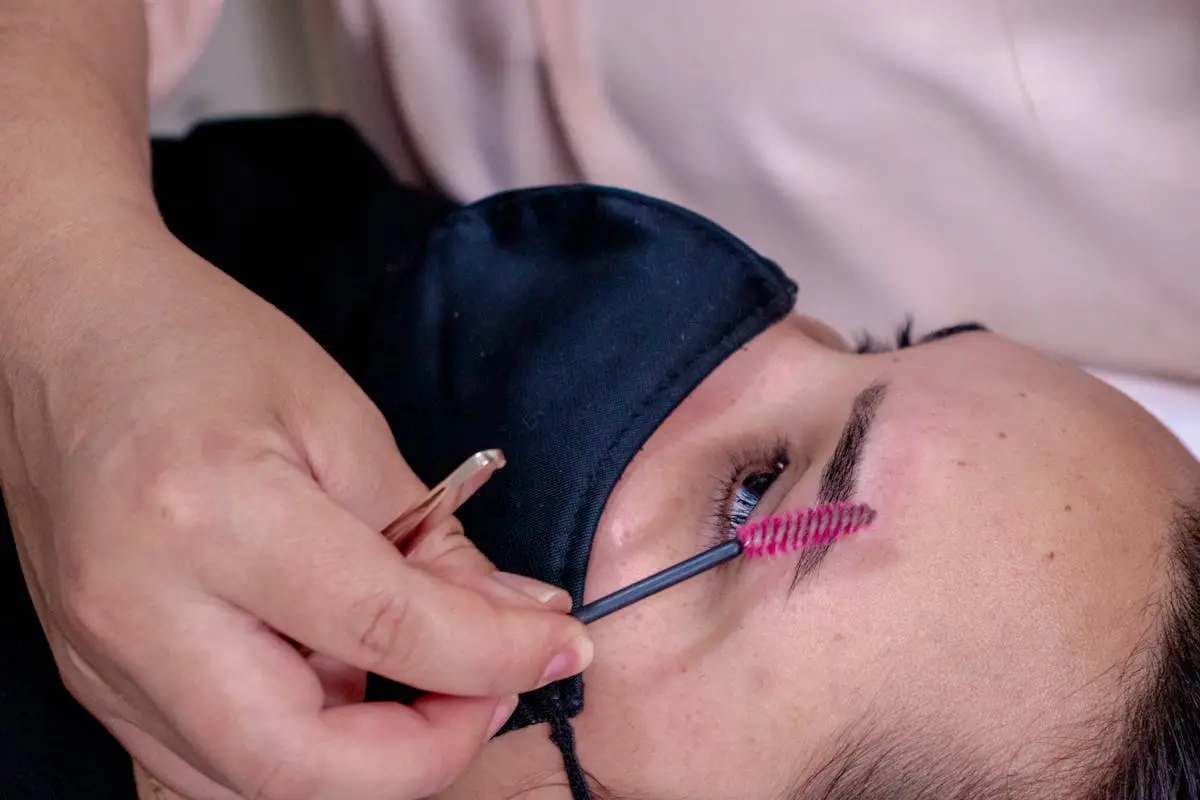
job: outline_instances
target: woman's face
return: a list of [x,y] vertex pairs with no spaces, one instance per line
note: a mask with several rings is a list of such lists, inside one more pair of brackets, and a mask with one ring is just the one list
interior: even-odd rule
[[[585,599],[593,599],[689,556],[726,537],[730,522],[801,508],[831,497],[867,502],[879,512],[871,529],[833,545],[818,565],[796,554],[730,563],[593,624],[596,659],[585,675],[586,708],[574,723],[583,768],[615,792],[655,798],[765,798],[781,793],[864,729],[886,737],[943,737],[970,752],[991,753],[1017,766],[1037,764],[1111,701],[1124,663],[1147,628],[1146,609],[1164,583],[1161,557],[1173,504],[1200,481],[1192,458],[1138,406],[1085,374],[987,333],[967,333],[893,352],[858,356],[811,319],[792,318],[772,328],[722,365],[673,413],[629,466],[609,501],[593,544]],[[475,797],[504,796],[543,782],[560,785],[520,796],[562,796],[560,762],[544,731],[533,727],[490,742],[479,764],[450,794]]]

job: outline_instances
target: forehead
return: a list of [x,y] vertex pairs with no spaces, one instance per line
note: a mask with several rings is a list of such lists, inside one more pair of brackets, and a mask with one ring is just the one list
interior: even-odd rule
[[1096,483],[1130,474],[1152,476],[1158,480],[1125,486],[1134,495],[1145,488],[1161,499],[1189,483],[1171,480],[1171,475],[1189,471],[1195,461],[1169,432],[1134,401],[1066,361],[1049,357],[993,334],[975,333],[958,336],[891,355],[891,363],[880,368],[907,399],[907,411],[917,420],[925,413],[921,431],[937,436],[941,419],[947,432],[997,458],[1033,459],[1031,469],[1043,464],[1049,478],[1055,466],[1064,477],[1080,471],[1079,477]]
[[[889,401],[881,411],[874,442],[881,485],[903,506],[903,498],[940,498],[951,506],[975,509],[977,526],[993,522],[1007,528],[1019,520],[1041,519],[1041,528],[1069,531],[1081,524],[1104,524],[1107,531],[1127,537],[1135,508],[1148,526],[1152,510],[1164,519],[1193,478],[1194,461],[1158,422],[1132,401],[1077,368],[989,334],[970,334],[887,356],[877,370],[889,384]],[[988,515],[1001,507],[1008,513]]]
[[[902,554],[893,578],[907,584],[915,603],[933,594],[956,599],[955,624],[1004,629],[1028,643],[1073,640],[1082,648],[1086,641],[1115,658],[1133,646],[1134,627],[1113,624],[1115,619],[1130,620],[1162,585],[1161,556],[1175,499],[1194,477],[1194,464],[1166,431],[1130,400],[1076,369],[990,335],[971,335],[899,353],[880,368],[892,382],[889,403],[882,408],[873,441],[874,454],[864,465],[864,484],[875,488],[895,537],[886,547]],[[1057,650],[1059,663],[1069,663],[1069,648]],[[929,612],[947,614],[945,606]]]

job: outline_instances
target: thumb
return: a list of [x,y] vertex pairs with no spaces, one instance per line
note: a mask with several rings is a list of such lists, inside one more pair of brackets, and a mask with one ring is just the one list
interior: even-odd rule
[[[301,409],[293,423],[296,442],[300,442],[313,478],[330,497],[376,531],[380,531],[401,512],[419,502],[429,489],[413,471],[398,449],[391,430],[382,414],[361,389],[346,377],[348,394],[338,395],[331,408]],[[338,420],[337,424],[317,424],[315,420]]]
[[593,649],[585,628],[573,618],[535,603],[507,603],[447,580],[408,561],[384,538],[330,498],[304,474],[288,468],[262,485],[241,485],[234,490],[246,496],[234,499],[233,507],[254,508],[254,528],[272,531],[274,537],[255,537],[242,548],[240,571],[212,570],[208,577],[219,595],[284,634],[320,653],[428,692],[460,696],[499,697],[523,692],[582,671],[590,662]]
[[[322,488],[340,504],[372,528],[381,529],[401,512],[426,496],[427,489],[403,459],[382,416],[366,397],[362,396],[353,416],[359,422],[349,430],[364,432],[361,436],[337,436],[331,442],[317,436],[317,444],[309,447],[310,460],[321,467],[314,470]],[[522,576],[499,572],[465,535],[457,518],[437,515],[405,536],[403,552],[408,561],[454,584],[475,589],[498,599],[517,601],[532,599],[549,609],[567,613],[571,608],[571,596],[560,588]]]
[[456,585],[474,589],[502,602],[528,603],[532,601],[552,610],[567,613],[572,609],[571,596],[561,588],[521,575],[499,572],[467,537],[460,522],[454,517],[423,522],[410,536],[404,550],[407,562]]

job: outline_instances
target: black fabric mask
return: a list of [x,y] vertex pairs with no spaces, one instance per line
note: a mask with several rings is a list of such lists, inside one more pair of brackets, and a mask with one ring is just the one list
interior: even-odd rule
[[[451,213],[426,241],[392,272],[370,331],[372,360],[354,371],[393,426],[401,451],[423,481],[436,483],[470,453],[489,446],[504,450],[509,463],[458,513],[469,537],[497,567],[562,587],[580,604],[594,533],[609,494],[631,459],[669,414],[715,367],[792,308],[797,288],[776,267],[714,224],[672,205],[624,191],[582,186],[512,192]],[[524,696],[504,732],[545,721],[561,724],[583,708],[583,680],[577,676]],[[403,691],[390,681],[372,679],[368,699],[401,698]]]

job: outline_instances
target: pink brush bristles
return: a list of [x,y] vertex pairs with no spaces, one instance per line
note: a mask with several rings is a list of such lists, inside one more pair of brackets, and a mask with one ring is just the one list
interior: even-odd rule
[[853,504],[839,503],[821,505],[773,516],[739,526],[737,536],[743,546],[744,555],[750,558],[787,553],[800,548],[830,544],[838,538],[853,534],[871,525],[876,515],[875,510],[865,503]]

